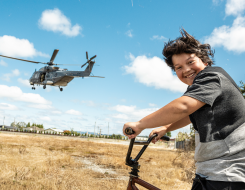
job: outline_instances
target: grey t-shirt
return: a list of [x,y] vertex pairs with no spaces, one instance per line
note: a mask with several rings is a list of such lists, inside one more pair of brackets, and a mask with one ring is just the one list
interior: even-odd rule
[[188,96],[206,103],[205,105],[190,115],[190,119],[194,127],[199,133],[199,138],[196,145],[195,156],[197,170],[196,172],[202,175],[207,176],[207,180],[226,181],[240,181],[245,182],[245,101],[238,87],[230,76],[220,67],[212,67],[208,66],[197,75],[194,80],[192,85],[188,87],[187,91],[185,92],[183,96]]

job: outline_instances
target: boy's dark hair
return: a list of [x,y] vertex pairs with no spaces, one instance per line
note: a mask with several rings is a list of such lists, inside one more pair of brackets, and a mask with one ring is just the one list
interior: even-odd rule
[[180,32],[182,36],[174,40],[168,42],[164,44],[164,48],[162,53],[164,57],[164,59],[168,66],[172,68],[174,71],[174,66],[172,60],[172,56],[175,54],[187,53],[190,54],[195,53],[195,55],[201,59],[203,63],[208,63],[209,67],[210,66],[214,64],[213,58],[214,54],[214,50],[211,50],[211,46],[208,44],[202,44],[192,36],[185,31],[183,27],[180,31]]

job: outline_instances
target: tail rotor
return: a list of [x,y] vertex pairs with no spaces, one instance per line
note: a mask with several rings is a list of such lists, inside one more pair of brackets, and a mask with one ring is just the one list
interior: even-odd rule
[[97,55],[95,55],[89,59],[88,58],[88,52],[86,52],[86,56],[87,62],[82,65],[81,68],[85,66],[87,64],[93,63],[94,65],[95,61],[91,61],[95,58],[96,58]]

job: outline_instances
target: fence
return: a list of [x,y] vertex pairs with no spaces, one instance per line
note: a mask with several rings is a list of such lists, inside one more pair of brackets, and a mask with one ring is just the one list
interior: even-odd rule
[[176,149],[192,150],[196,149],[195,148],[195,140],[193,139],[194,140],[190,139],[192,140],[187,139],[189,140],[180,141],[176,142]]

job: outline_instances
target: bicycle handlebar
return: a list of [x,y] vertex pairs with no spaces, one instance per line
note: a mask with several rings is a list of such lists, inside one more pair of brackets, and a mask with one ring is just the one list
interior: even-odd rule
[[[142,155],[150,143],[151,143],[152,139],[158,136],[157,134],[153,134],[153,135],[149,137],[147,141],[135,141],[135,138],[131,139],[126,158],[126,165],[130,166],[131,167],[137,168],[138,166],[138,161],[139,159]],[[135,159],[130,158],[134,143],[136,145],[144,145],[143,147],[135,158]],[[125,133],[129,135],[134,134],[134,130],[133,132],[132,128],[129,127],[125,129]],[[169,137],[164,135],[164,136],[160,138],[163,140],[169,141],[170,139]]]
[[[125,133],[128,135],[134,134],[135,132],[131,129],[133,128],[128,127],[125,129]],[[167,136],[165,135],[160,138],[161,139],[167,141],[168,141],[171,139]],[[153,137],[159,136],[157,134],[153,134],[156,135]],[[151,137],[153,136],[149,137],[149,140]],[[151,143],[152,138],[150,141]]]

